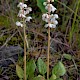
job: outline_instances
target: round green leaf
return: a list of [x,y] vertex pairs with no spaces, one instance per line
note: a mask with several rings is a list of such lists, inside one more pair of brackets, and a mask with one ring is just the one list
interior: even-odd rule
[[56,78],[58,79],[54,79],[57,80],[64,80],[61,78]]
[[73,59],[71,58],[73,57],[69,54],[63,54],[63,57],[69,60]]
[[31,76],[34,72],[36,68],[36,65],[34,60],[29,60],[31,61],[27,62],[26,71],[27,75]]
[[66,73],[66,71],[65,67],[62,62],[58,62],[54,67],[52,70],[52,74],[55,74],[57,77],[62,76]]
[[33,78],[33,80],[45,80],[45,78],[43,76],[39,75],[38,76]]
[[16,65],[16,72],[19,78],[22,79],[24,77],[24,73],[22,68],[18,65]]
[[46,65],[43,60],[39,58],[37,63],[38,69],[40,73],[40,74],[44,75],[45,74],[47,70],[45,69],[47,69]]
[[50,79],[51,80],[55,80],[57,78],[55,74],[53,74]]

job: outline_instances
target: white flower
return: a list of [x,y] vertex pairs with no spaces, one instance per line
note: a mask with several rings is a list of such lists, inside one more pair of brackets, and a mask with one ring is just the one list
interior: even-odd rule
[[23,3],[21,2],[16,6],[19,7],[23,5]]
[[29,14],[29,10],[25,10],[27,11],[24,11],[24,15],[25,15]]
[[53,11],[51,12],[53,12],[57,9],[51,4],[46,4],[48,5],[44,8],[47,10],[49,9],[49,12]]
[[24,9],[25,8],[28,6],[25,4],[22,5]]
[[27,10],[21,10],[23,9],[19,10],[18,16],[21,17],[26,18],[26,15],[30,13],[29,12],[32,10],[29,6],[28,8],[25,9]]
[[49,27],[48,23],[47,25],[46,23],[44,27],[46,28]]
[[18,18],[19,17],[25,18],[26,17],[24,13],[26,12],[24,10],[20,10],[18,14]]
[[[20,2],[17,7],[21,8],[20,9],[18,15],[18,17],[25,18],[25,22],[28,21],[28,22],[33,18],[29,16],[30,17],[26,17],[27,13],[28,15],[31,10],[32,12],[32,8],[27,6],[27,5],[21,2]],[[24,26],[21,22],[17,21],[16,24],[18,26],[24,27],[22,26]],[[24,0],[27,1],[29,0]]]
[[[42,4],[46,7],[45,8],[48,12],[43,14],[42,16],[42,20],[48,23],[46,24],[45,25],[46,29],[48,27],[52,28],[56,28],[56,26],[58,23],[58,21],[56,20],[58,17],[58,15],[56,14],[51,14],[51,12],[53,12],[57,9],[51,4],[48,4],[51,2],[49,1],[54,2],[54,0],[48,0],[49,3],[45,2]],[[48,14],[49,12],[50,14]]]
[[56,25],[54,24],[52,24],[52,28],[56,28]]
[[26,9],[25,7],[24,14],[25,15],[29,14],[32,10],[32,8],[31,7],[27,7]]
[[51,0],[51,2],[54,2],[54,0]]
[[47,13],[42,15],[42,20],[46,22],[48,22],[49,16]]
[[56,25],[49,23],[50,24],[45,24],[46,29],[47,27],[54,28],[56,27]]
[[57,22],[59,21],[55,20],[54,19],[53,24],[57,25],[59,23]]
[[20,7],[20,9],[27,8],[27,5],[21,2],[20,2],[17,7]]
[[55,19],[59,18],[57,14],[54,14],[54,18],[57,18]]
[[52,18],[51,17],[50,22],[56,25],[58,24],[58,21],[54,18]]
[[52,10],[53,13],[56,9],[53,5]]
[[30,20],[33,18],[29,16],[30,17],[26,17],[25,22],[27,21],[30,22]]
[[21,22],[17,21],[16,24],[18,26],[24,27],[23,26],[23,24]]
[[31,7],[30,7],[27,8],[31,13],[32,9]]

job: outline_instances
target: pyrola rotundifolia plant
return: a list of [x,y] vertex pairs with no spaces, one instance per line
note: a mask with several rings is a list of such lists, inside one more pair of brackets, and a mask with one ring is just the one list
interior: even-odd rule
[[[23,1],[21,2],[16,6],[20,8],[19,12],[17,16],[21,18],[21,21],[17,21],[16,24],[18,26],[19,26],[23,27],[24,37],[24,80],[27,80],[26,73],[26,44],[28,44],[27,40],[26,31],[25,27],[27,27],[25,25],[28,20],[29,23],[32,18],[31,16],[25,16],[28,14],[32,11],[32,8],[27,6],[24,2],[24,0],[21,0]],[[29,1],[27,0],[25,0],[25,1]],[[28,49],[28,46],[27,47]]]
[[[48,11],[42,15],[42,20],[46,22],[48,24],[45,24],[46,29],[48,27],[52,28],[56,28],[56,26],[58,23],[58,21],[56,20],[58,17],[58,15],[56,14],[52,14],[56,11],[54,10],[57,10],[52,4],[47,1],[48,2],[44,2],[43,5],[44,5],[46,10]],[[52,1],[51,0],[51,2],[52,2]]]
[[[27,4],[25,4],[22,2],[21,2],[16,6],[20,8],[19,12],[17,16],[21,18],[24,18],[26,23],[28,21],[29,23],[32,18],[31,16],[25,16],[28,14],[32,11],[32,8],[27,6]],[[19,26],[23,27],[23,21],[18,21],[17,20],[16,25]],[[29,0],[24,0],[27,1]]]
[[58,23],[58,21],[56,20],[58,17],[58,15],[56,14],[52,14],[56,11],[54,10],[58,10],[50,3],[55,1],[53,0],[46,0],[46,2],[43,2],[43,6],[44,5],[47,12],[42,15],[42,20],[46,22],[45,27],[48,28],[48,47],[47,60],[47,80],[49,80],[49,62],[50,48],[50,28],[56,28],[56,26]]

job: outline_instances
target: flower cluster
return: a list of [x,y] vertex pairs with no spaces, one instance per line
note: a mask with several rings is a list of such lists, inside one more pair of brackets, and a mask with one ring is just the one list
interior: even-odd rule
[[53,5],[47,2],[45,2],[42,4],[46,7],[45,8],[48,12],[43,14],[42,16],[42,20],[46,22],[48,24],[45,24],[46,29],[48,27],[52,28],[56,28],[56,26],[58,23],[58,21],[56,20],[58,17],[58,15],[56,14],[52,14],[50,13],[54,13],[55,10],[57,10]]
[[[30,13],[32,10],[32,8],[27,6],[27,5],[22,2],[21,2],[16,6],[20,8],[19,12],[17,16],[21,18],[25,18],[25,23],[27,20],[29,23],[32,18],[31,16],[26,17],[26,15]],[[23,21],[18,21],[17,20],[16,25],[19,26],[23,27]],[[26,0],[26,1],[27,1],[28,0]]]

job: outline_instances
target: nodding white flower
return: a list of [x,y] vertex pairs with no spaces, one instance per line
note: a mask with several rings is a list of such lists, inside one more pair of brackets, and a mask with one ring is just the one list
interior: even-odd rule
[[27,8],[27,5],[21,2],[20,2],[17,7],[20,7],[20,9]]
[[[17,7],[21,8],[20,9],[18,15],[18,17],[25,18],[25,23],[26,21],[31,22],[29,21],[33,18],[29,16],[30,17],[26,17],[27,14],[30,14],[28,13],[32,11],[32,8],[27,6],[27,5],[21,2],[20,2]],[[23,26],[23,24],[21,22],[17,21],[16,24],[18,26],[24,27]],[[29,0],[24,0],[27,1]]]
[[54,2],[54,0],[51,0],[51,2]]
[[25,4],[23,4],[23,8],[26,8],[28,6]]
[[53,19],[51,22],[56,25],[58,24],[58,21]]
[[23,24],[21,22],[17,21],[16,24],[18,26],[24,27],[23,26]]
[[32,8],[28,7],[29,8],[26,8],[24,15],[25,13],[25,15],[30,13],[32,10]]
[[25,7],[24,14],[25,15],[29,14],[32,10],[32,8],[31,7],[27,7],[26,9]]
[[59,18],[57,14],[52,15],[55,17],[53,18],[57,18],[55,19]]
[[44,8],[47,10],[49,9],[49,12],[53,11],[51,12],[53,12],[57,9],[51,4],[46,4],[48,5]]
[[52,28],[56,28],[56,25],[54,24],[52,24]]
[[18,17],[25,18],[27,17],[23,14],[18,14]]
[[47,13],[42,15],[42,19],[43,21],[52,23],[57,25],[58,23],[59,22],[55,19],[59,17],[58,16],[57,14],[53,15],[54,14],[48,15]]
[[26,10],[20,9],[18,15],[19,17],[26,18],[26,15],[29,14],[30,11],[32,11],[32,8],[28,7],[27,6]]
[[18,13],[18,17],[26,18],[26,16],[22,13]]
[[27,8],[31,13],[32,9],[31,7],[30,7]]
[[16,6],[19,7],[23,5],[23,3],[21,2]]
[[45,18],[47,18],[48,20],[49,16],[46,12],[46,14],[43,14],[42,16],[43,20]]
[[49,16],[47,13],[42,15],[42,20],[46,22],[48,22]]
[[23,10],[19,10],[18,17],[26,18],[24,17],[26,17]]
[[50,24],[45,24],[45,26],[43,26],[47,28],[48,27],[52,28],[56,28],[56,25],[54,24],[48,23]]
[[44,28],[45,26],[47,28],[48,27],[52,28],[52,24],[45,24]]
[[[46,29],[48,27],[52,28],[56,28],[56,26],[58,23],[58,21],[56,20],[58,17],[58,15],[56,14],[51,14],[52,11],[53,13],[56,9],[53,5],[48,3],[49,2],[50,2],[50,0],[49,0],[48,1],[48,2],[44,2],[43,4],[45,7],[45,8],[48,12],[43,14],[42,16],[42,20],[48,23],[46,24],[45,25]],[[52,3],[53,1],[54,3],[54,0],[51,0]],[[49,11],[50,14],[48,14]]]
[[27,21],[30,22],[30,20],[33,18],[29,16],[30,17],[26,17],[25,22]]

